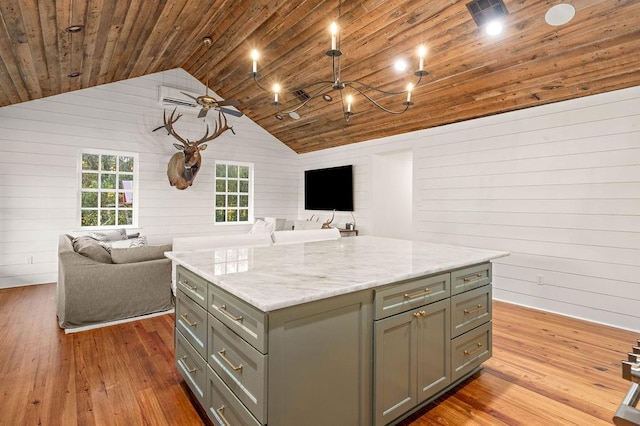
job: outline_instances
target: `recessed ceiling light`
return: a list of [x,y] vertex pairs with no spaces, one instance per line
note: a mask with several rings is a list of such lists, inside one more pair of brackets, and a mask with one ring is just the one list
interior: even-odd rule
[[324,95],[322,96],[324,100],[328,102],[332,101],[332,97],[329,94],[325,93],[326,94],[322,94]]
[[275,118],[279,120],[283,120],[283,116],[280,113],[276,113],[275,116]]
[[73,72],[69,74],[68,73],[68,77],[73,78],[75,78],[81,75],[81,73],[79,72]]
[[294,111],[290,111],[288,115],[293,119],[297,120],[300,119],[300,115],[296,112]]
[[399,59],[394,63],[394,67],[396,71],[401,72],[406,71],[407,68],[407,64],[405,60]]
[[550,25],[554,26],[558,26],[563,25],[567,23],[574,17],[575,13],[575,8],[571,5],[566,3],[562,3],[554,6],[549,9],[545,15],[545,21]]
[[503,29],[503,27],[502,23],[498,20],[494,20],[486,24],[485,30],[487,34],[491,36],[495,36],[501,33]]
[[83,30],[85,26],[81,25],[72,25],[65,28],[65,32],[70,33],[77,33]]

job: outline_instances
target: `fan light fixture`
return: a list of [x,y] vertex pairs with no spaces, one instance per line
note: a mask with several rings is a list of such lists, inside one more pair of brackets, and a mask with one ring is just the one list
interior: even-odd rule
[[[341,80],[341,69],[340,58],[342,53],[339,47],[339,31],[337,23],[333,22],[330,27],[331,41],[330,49],[325,54],[331,58],[332,64],[332,80],[317,81],[309,84],[299,86],[293,90],[285,90],[278,84],[274,84],[271,91],[260,85],[259,80],[261,75],[258,71],[257,62],[259,58],[258,50],[253,50],[251,54],[252,62],[252,70],[249,74],[259,88],[266,92],[273,93],[273,100],[272,104],[278,108],[275,118],[281,121],[285,114],[296,120],[300,118],[298,111],[312,100],[319,97],[328,102],[334,98],[327,92],[333,89],[338,91],[342,106],[343,113],[346,123],[354,113],[354,95],[359,94],[379,109],[390,114],[402,114],[412,105],[411,98],[412,92],[420,84],[423,77],[429,74],[424,68],[424,59],[426,55],[426,49],[423,45],[418,49],[419,67],[413,74],[417,77],[417,82],[408,84],[405,90],[397,91],[384,91],[358,80]],[[401,104],[405,107],[398,110],[388,109],[370,96],[369,91],[386,96],[406,95],[405,101]],[[300,103],[294,107],[284,111],[279,110],[282,105],[280,98],[282,93],[293,93]]]

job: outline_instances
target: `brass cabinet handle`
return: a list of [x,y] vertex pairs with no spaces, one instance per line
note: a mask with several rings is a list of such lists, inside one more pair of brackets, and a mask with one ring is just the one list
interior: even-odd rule
[[192,291],[196,291],[197,293],[197,286],[193,286],[189,285],[188,281],[187,280],[183,281],[178,280],[179,284],[184,286],[188,288],[188,289]]
[[474,282],[479,280],[483,278],[483,275],[479,273],[474,276],[467,277],[463,278],[463,280],[465,283]]
[[230,360],[226,358],[225,353],[226,353],[226,349],[221,349],[223,350],[218,351],[218,355],[224,360],[227,365],[235,371],[241,370],[243,367],[242,363],[238,366],[235,366]]
[[426,288],[423,291],[411,294],[407,293],[404,294],[404,298],[407,299],[411,299],[428,295],[432,291],[428,288]]
[[464,309],[464,314],[468,314],[474,312],[475,312],[483,308],[483,306],[482,304],[478,304],[477,307],[470,309]]
[[182,319],[188,326],[193,327],[197,326],[197,322],[193,322],[193,323],[188,320],[186,312],[185,314],[184,312],[181,316]]
[[225,406],[223,405],[217,409],[216,410],[216,411],[222,420],[225,426],[230,426],[230,425],[229,421],[225,418],[224,413]]
[[477,346],[475,350],[469,351],[465,350],[464,353],[466,355],[470,355],[474,354],[479,351],[483,347],[482,343],[477,343]]
[[196,368],[192,368],[194,369],[189,368],[187,364],[186,365],[186,360],[187,356],[186,355],[179,359],[178,358],[178,362],[180,362],[186,370],[189,373],[193,373],[199,369]]
[[416,312],[413,313],[413,316],[417,318],[422,316],[423,317],[427,316],[426,315],[426,313],[423,309],[422,311]]
[[241,321],[243,320],[243,316],[234,317],[232,314],[228,312],[225,304],[224,304],[217,308],[217,309],[226,316],[231,319],[235,321]]

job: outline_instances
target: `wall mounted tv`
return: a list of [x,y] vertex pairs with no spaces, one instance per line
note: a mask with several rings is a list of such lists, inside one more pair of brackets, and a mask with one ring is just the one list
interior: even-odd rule
[[353,194],[353,182],[352,165],[311,170],[305,170],[305,210],[325,210],[354,211]]

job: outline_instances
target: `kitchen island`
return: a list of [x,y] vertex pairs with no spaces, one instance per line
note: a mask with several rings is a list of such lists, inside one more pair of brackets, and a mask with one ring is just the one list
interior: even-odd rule
[[247,248],[222,248],[208,251],[170,252],[165,255],[177,263],[176,338],[176,366],[213,422],[217,424],[308,425],[382,425],[396,422],[432,400],[478,370],[491,355],[491,260],[508,255],[503,252],[365,236],[318,242]]

